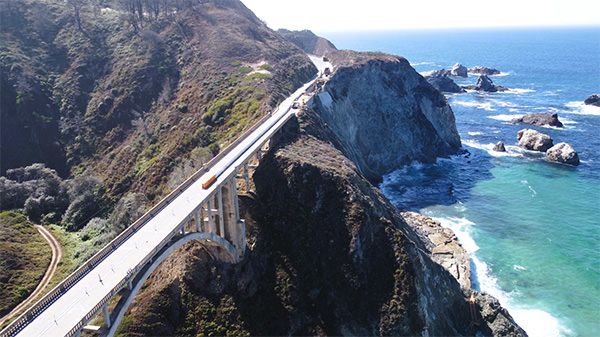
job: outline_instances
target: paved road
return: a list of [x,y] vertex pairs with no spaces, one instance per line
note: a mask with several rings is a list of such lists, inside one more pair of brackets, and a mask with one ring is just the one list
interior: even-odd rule
[[52,254],[51,261],[42,279],[36,288],[27,299],[22,302],[17,306],[8,314],[0,319],[0,325],[17,314],[21,309],[28,305],[46,288],[57,269],[58,264],[62,258],[62,250],[60,244],[52,234],[45,228],[39,225],[34,225],[38,231],[50,245]]
[[[183,222],[198,206],[200,201],[204,200],[215,191],[220,180],[233,174],[236,168],[242,166],[246,159],[271,137],[272,133],[285,123],[294,112],[291,108],[292,103],[316,80],[313,79],[295,92],[278,106],[270,118],[212,167],[209,172],[204,174],[131,236],[97,265],[94,269],[84,276],[45,310],[32,322],[20,331],[19,336],[64,336],[117,285],[124,278],[128,271],[132,269],[148,255],[152,254],[155,247]],[[212,176],[219,173],[221,178],[207,190],[202,189],[202,183]],[[310,57],[321,72],[324,68],[324,63],[315,57]]]

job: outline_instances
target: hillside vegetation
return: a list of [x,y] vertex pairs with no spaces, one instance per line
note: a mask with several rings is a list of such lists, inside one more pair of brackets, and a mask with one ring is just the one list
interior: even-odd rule
[[165,194],[169,174],[193,156],[199,164],[209,158],[316,72],[315,68],[300,50],[269,29],[238,1],[176,2],[181,8],[169,7],[153,16],[144,10],[141,20],[128,10],[133,1],[45,1],[13,0],[0,4],[2,28],[0,47],[2,134],[2,173],[11,168],[42,162],[63,176],[77,175],[90,168],[102,178],[108,197],[113,201],[132,189],[142,192],[151,200]]
[[58,224],[75,235],[79,240],[73,256],[77,264],[89,257],[150,207],[261,118],[298,87],[318,72],[304,52],[270,29],[238,0],[189,1],[97,0],[9,0],[0,2],[0,175],[0,210],[15,210],[45,225]]
[[17,213],[8,211],[0,213],[0,299],[0,318],[9,313],[17,304],[26,299],[35,288],[45,272],[51,258],[51,250],[48,244],[26,217]]

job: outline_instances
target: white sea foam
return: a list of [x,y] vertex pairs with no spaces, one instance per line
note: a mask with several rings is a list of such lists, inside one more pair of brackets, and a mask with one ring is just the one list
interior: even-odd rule
[[415,63],[410,63],[410,65],[414,67],[414,66],[427,65],[438,66],[438,67],[440,66],[433,62],[419,62]]
[[489,118],[501,121],[505,121],[509,122],[516,118],[522,117],[525,115],[523,114],[499,114],[501,115],[488,116],[488,118]]
[[536,91],[534,89],[518,88],[512,88],[508,90],[503,93],[516,94],[531,93]]
[[479,103],[481,102],[471,102],[457,101],[453,101],[452,104],[457,105],[468,107],[476,107],[476,108],[485,110],[490,111],[495,111],[495,110],[492,106],[491,102]]
[[500,100],[498,99],[493,99],[489,101],[491,101],[497,105],[501,106],[502,107],[518,107],[518,105],[512,102]]
[[493,151],[493,147],[496,145],[492,143],[483,144],[471,139],[466,139],[462,141],[462,145],[466,146],[479,149],[486,151],[490,155],[496,157],[518,157],[523,155],[523,151],[518,146],[510,145],[505,145],[506,152]]
[[584,115],[589,115],[600,116],[600,107],[593,106],[591,105],[587,105],[580,101],[572,101],[574,102],[570,102],[565,105],[566,107],[571,108],[563,112],[568,113]]
[[484,135],[484,133],[480,131],[477,131],[473,132],[469,131],[468,134],[471,136],[475,136]]
[[[479,259],[476,254],[479,248],[471,236],[471,232],[477,225],[465,218],[450,217],[444,218],[432,216],[436,220],[440,222],[443,226],[452,229],[456,235],[459,241],[468,253],[475,267],[472,276],[474,284],[479,284],[479,290],[487,293],[498,299],[503,307],[507,309],[516,322],[532,337],[549,337],[571,335],[574,334],[559,322],[559,320],[547,312],[515,303],[514,293],[502,290],[498,284],[497,280],[493,275],[487,264]],[[513,265],[514,270],[524,271],[526,268],[519,265]],[[423,213],[428,215],[426,209]]]
[[[488,75],[486,76],[492,77],[490,76],[497,77],[503,77],[508,76],[512,74],[512,72],[501,72],[498,74]],[[469,71],[468,74],[470,74],[476,76],[480,76],[480,74]]]
[[465,250],[470,253],[479,250],[479,246],[475,242],[470,235],[471,227],[476,225],[474,223],[465,218],[454,217],[442,218],[438,218],[432,217],[441,223],[445,227],[452,229],[461,244]]

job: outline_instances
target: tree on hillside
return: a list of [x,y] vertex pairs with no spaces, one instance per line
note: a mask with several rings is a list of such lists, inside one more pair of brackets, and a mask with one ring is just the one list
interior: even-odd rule
[[84,7],[88,5],[89,5],[89,0],[67,0],[68,5],[73,9],[73,12],[76,23],[78,28],[82,33],[85,36],[89,38],[89,36],[85,30],[83,29],[81,21],[81,12]]

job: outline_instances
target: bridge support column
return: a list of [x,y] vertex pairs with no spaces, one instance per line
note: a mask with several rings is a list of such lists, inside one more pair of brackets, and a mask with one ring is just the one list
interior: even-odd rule
[[223,203],[223,188],[221,185],[218,190],[218,196],[217,194],[218,200],[218,205],[219,225],[219,234],[220,236],[225,238],[224,220]]
[[234,246],[238,255],[236,259],[240,259],[244,253],[246,240],[244,226],[239,217],[239,207],[236,182],[234,177],[225,182],[222,187],[223,217],[225,225],[224,238]]
[[200,221],[199,216],[200,218],[201,212],[198,210],[196,210],[194,214],[195,222],[195,224],[196,232],[200,232]]
[[216,233],[216,227],[215,229],[214,219],[212,213],[213,209],[212,208],[212,198],[213,197],[209,198],[207,205],[207,210],[210,233]]
[[108,303],[105,303],[103,307],[103,311],[104,321],[108,329],[109,328],[111,327],[110,315],[109,314],[108,307]]
[[249,166],[247,161],[244,166],[245,172],[246,190],[248,192],[250,191],[250,187],[249,170]]

